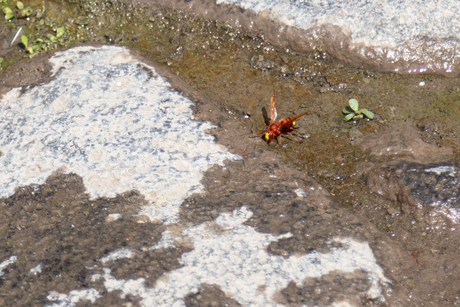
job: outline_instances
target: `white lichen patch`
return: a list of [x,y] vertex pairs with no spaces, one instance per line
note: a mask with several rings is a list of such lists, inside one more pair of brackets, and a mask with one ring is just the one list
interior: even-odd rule
[[17,260],[17,256],[13,255],[14,256],[11,256],[7,259],[1,262],[0,265],[0,276],[2,276],[4,275],[4,271],[3,271],[7,266],[16,262]]
[[95,299],[102,297],[95,289],[86,289],[82,290],[74,290],[70,291],[69,295],[59,293],[55,291],[51,291],[46,298],[51,301],[55,301],[56,302],[51,306],[55,307],[64,307],[75,306],[77,302],[83,299],[85,300],[89,300],[93,303],[97,300]]
[[308,197],[308,195],[303,189],[299,188],[295,190],[294,191],[298,197],[303,198]]
[[43,184],[46,178],[59,168],[82,176],[87,190],[93,198],[104,196],[112,197],[119,193],[135,189],[139,191],[153,204],[142,212],[154,220],[174,222],[178,207],[183,200],[193,193],[202,191],[201,179],[203,171],[215,164],[221,164],[226,159],[235,159],[239,157],[229,153],[221,146],[215,143],[213,137],[205,133],[213,127],[210,123],[194,121],[191,108],[192,102],[171,89],[171,85],[155,72],[154,68],[131,57],[127,48],[105,46],[100,48],[90,47],[79,47],[58,53],[50,59],[56,79],[47,84],[27,90],[20,96],[18,89],[14,89],[0,101],[0,152],[0,197],[13,195],[15,187],[32,184]]
[[105,263],[109,261],[116,261],[120,259],[129,258],[130,258],[134,255],[134,251],[130,249],[124,248],[117,250],[112,252],[106,256],[102,257],[99,261],[100,261],[103,263]]
[[[203,283],[219,285],[223,291],[244,306],[284,306],[275,302],[274,295],[293,281],[301,285],[306,277],[318,278],[333,271],[348,272],[359,270],[366,273],[372,285],[368,291],[368,297],[377,301],[384,301],[380,284],[388,282],[367,243],[362,243],[349,239],[338,238],[333,241],[342,243],[343,248],[332,248],[330,253],[324,254],[315,251],[306,255],[286,258],[267,253],[266,248],[271,242],[292,236],[288,234],[276,236],[257,232],[254,228],[243,224],[253,213],[244,207],[230,214],[222,214],[213,222],[206,223],[183,230],[181,234],[190,237],[194,247],[192,251],[182,255],[180,262],[183,267],[165,274],[157,281],[154,288],[146,288],[144,279],[123,280],[114,278],[109,268],[104,268],[104,273],[92,275],[93,282],[102,278],[108,291],[120,290],[123,297],[129,294],[141,296],[141,306],[185,306],[184,299],[187,294],[197,292]],[[174,245],[171,238],[172,232],[164,232],[165,237],[157,247],[170,247]],[[211,223],[216,223],[222,231],[214,232]]]
[[117,213],[113,214],[109,214],[106,219],[106,222],[111,223],[109,222],[113,222],[122,218],[122,215]]
[[446,174],[452,177],[455,177],[456,171],[456,167],[452,166],[439,166],[437,167],[430,168],[423,170],[426,172],[432,172],[438,174],[436,175],[440,175],[444,173],[448,173]]
[[41,261],[37,266],[31,269],[30,268],[29,274],[37,275],[37,274],[42,272],[43,267],[43,263]]

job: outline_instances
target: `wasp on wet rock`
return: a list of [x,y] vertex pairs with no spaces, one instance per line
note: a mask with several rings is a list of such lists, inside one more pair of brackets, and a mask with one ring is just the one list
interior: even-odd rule
[[277,114],[275,106],[275,90],[273,89],[271,93],[270,108],[270,123],[261,131],[251,135],[264,134],[265,141],[269,144],[275,137],[277,140],[279,145],[281,145],[280,135],[284,134],[288,134],[293,137],[295,136],[290,133],[294,131],[298,133],[300,137],[301,137],[297,130],[294,129],[295,121],[302,116],[308,113],[308,111],[295,116],[291,118],[287,117],[283,118],[277,122],[276,120]]

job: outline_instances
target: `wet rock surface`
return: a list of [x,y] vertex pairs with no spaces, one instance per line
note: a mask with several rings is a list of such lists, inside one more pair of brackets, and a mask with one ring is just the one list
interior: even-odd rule
[[349,2],[319,1],[312,2],[294,1],[287,3],[283,1],[235,0],[221,0],[217,1],[203,0],[177,1],[153,0],[135,0],[134,3],[145,3],[151,5],[160,5],[193,12],[201,16],[223,20],[234,27],[255,35],[263,35],[270,43],[279,48],[292,48],[297,51],[302,52],[318,49],[325,49],[336,58],[357,65],[364,65],[383,70],[407,73],[442,73],[449,76],[459,74],[456,60],[459,56],[458,51],[457,23],[453,17],[459,9],[455,1],[436,2],[398,1],[382,1],[378,2],[360,1]]
[[371,168],[367,174],[367,180],[371,191],[391,200],[401,202],[402,210],[407,213],[415,212],[418,219],[436,229],[448,226],[456,227],[459,223],[460,205],[458,192],[460,182],[458,166],[453,163],[439,163],[423,164],[407,161],[400,161],[387,166],[381,165]]
[[340,297],[342,301],[348,302],[351,305],[361,306],[373,302],[367,293],[368,288],[371,286],[370,281],[359,271],[345,274],[337,273],[333,273],[325,275],[321,278],[316,279],[308,277],[303,285],[298,285],[292,282],[284,289],[280,293],[282,296],[282,301],[289,304],[305,304],[308,306],[328,306],[334,303],[335,297]]
[[[276,295],[292,281],[301,286],[305,277],[316,278],[337,270],[353,273],[359,269],[368,281],[362,289],[371,300],[382,303],[386,300],[381,287],[389,287],[392,283],[375,259],[385,262],[392,244],[366,222],[354,216],[334,200],[326,189],[302,172],[284,163],[271,153],[246,145],[260,143],[260,138],[250,138],[244,142],[239,141],[247,137],[247,133],[221,109],[190,90],[187,95],[196,102],[194,109],[197,119],[214,121],[220,128],[211,131],[218,140],[240,155],[244,159],[210,167],[201,181],[205,194],[199,193],[194,184],[190,188],[195,193],[180,203],[178,219],[163,223],[147,208],[166,207],[164,202],[150,202],[156,197],[149,193],[147,198],[139,191],[127,191],[114,197],[93,197],[103,192],[96,185],[89,189],[83,185],[85,179],[63,167],[58,170],[42,184],[32,184],[18,188],[14,195],[2,199],[2,234],[7,240],[1,251],[2,267],[2,298],[4,304],[49,304],[55,306],[121,304],[157,305],[188,304],[199,301],[218,302],[224,298],[219,290],[205,285],[217,285],[234,304],[261,304],[266,306],[286,303],[289,299]],[[331,295],[329,302],[337,302],[345,298],[364,303],[362,293],[351,288],[338,296]],[[386,242],[387,254],[372,251],[369,245],[377,241]],[[124,52],[114,54],[119,64],[126,65]],[[73,62],[63,61],[67,67],[61,73],[72,72]],[[3,146],[6,158],[12,157],[14,149]],[[82,49],[84,55],[106,49],[88,48]],[[21,96],[16,95],[4,97],[4,102]],[[201,143],[201,149],[212,150],[212,145],[208,148]],[[201,296],[196,294],[200,288],[204,289]],[[14,122],[10,122],[10,129],[14,129]],[[137,74],[137,80],[143,80],[141,75]]]
[[[412,123],[393,124],[386,130],[377,134],[371,134],[356,140],[354,143],[369,152],[374,161],[363,163],[360,170],[365,176],[370,191],[392,201],[400,204],[402,212],[408,214],[412,213],[418,221],[436,229],[445,228],[450,225],[454,226],[459,223],[458,216],[459,204],[457,191],[459,186],[458,167],[456,162],[450,160],[453,156],[452,148],[441,147],[424,142],[421,138],[420,133]],[[386,159],[390,162],[377,162]]]
[[408,122],[406,123],[401,123],[391,124],[386,130],[376,134],[369,134],[354,141],[354,143],[374,156],[409,156],[414,159],[421,162],[445,161],[453,158],[453,149],[450,147],[441,147],[434,144],[430,144],[423,141],[420,136],[420,132],[413,123]]
[[392,126],[386,131],[359,139],[354,143],[365,148],[371,153],[369,162],[361,163],[360,172],[364,176],[370,192],[382,196],[376,199],[375,204],[361,212],[384,210],[385,214],[381,215],[383,229],[390,232],[392,237],[406,253],[412,257],[416,267],[406,268],[404,282],[398,277],[399,284],[409,288],[413,286],[420,287],[424,283],[431,285],[426,291],[433,300],[425,302],[413,301],[414,306],[436,306],[449,300],[458,305],[457,290],[459,261],[456,255],[460,241],[458,230],[458,163],[450,160],[451,149],[436,146],[420,140],[427,130],[417,131],[411,122]]
[[213,285],[209,285],[203,284],[197,293],[190,294],[186,297],[184,301],[186,306],[189,307],[207,306],[214,307],[237,307],[242,305],[227,297],[220,288],[221,287]]
[[[72,83],[61,82],[59,88],[36,92],[42,105],[53,102],[51,109],[41,105],[55,125],[49,125],[44,116],[38,121],[26,121],[39,112],[23,114],[36,100],[19,101],[15,99],[28,97],[28,87],[10,92],[3,99],[8,102],[7,131],[18,136],[0,146],[3,155],[18,165],[5,174],[10,191],[0,202],[4,211],[2,233],[8,239],[0,250],[1,303],[62,306],[147,305],[169,306],[230,304],[267,306],[305,304],[324,306],[336,304],[391,306],[450,306],[457,302],[459,236],[455,230],[429,227],[410,209],[401,213],[400,201],[411,197],[411,183],[416,191],[422,191],[424,172],[431,168],[421,164],[435,156],[442,160],[454,153],[456,130],[419,117],[425,130],[388,125],[389,120],[401,121],[404,102],[391,92],[392,105],[378,105],[375,122],[343,124],[339,115],[342,101],[369,85],[373,95],[385,96],[373,88],[374,79],[384,88],[390,87],[387,75],[360,72],[345,80],[360,79],[351,87],[341,87],[343,76],[329,72],[324,76],[310,77],[308,72],[298,75],[297,84],[290,83],[294,75],[286,72],[287,58],[278,63],[272,56],[247,56],[241,74],[254,77],[242,87],[231,83],[241,77],[236,73],[227,80],[225,89],[202,82],[196,66],[196,83],[212,88],[198,93],[174,75],[179,62],[171,62],[172,73],[158,67],[132,50],[116,49],[115,56],[106,56],[107,47],[93,46],[86,49],[74,49],[69,61],[62,52],[57,58],[61,66],[56,75],[72,76],[74,66],[80,69]],[[301,143],[289,138],[282,138],[282,146],[267,146],[261,138],[249,135],[263,128],[262,117],[254,112],[252,119],[246,111],[268,106],[269,91],[274,87],[272,72],[282,90],[278,112],[290,116],[308,108],[313,112],[299,120],[299,131],[312,134]],[[68,156],[77,157],[81,168],[54,168],[38,163],[23,170],[20,166],[34,159],[32,150],[24,159],[18,148],[29,148],[36,140],[36,152],[48,147],[56,151],[73,144],[49,139],[60,135],[68,137],[66,126],[80,123],[72,132],[85,131],[84,138],[65,150],[56,166],[69,165]],[[376,181],[372,191],[388,191],[396,195],[390,200],[368,191],[355,192],[352,185],[362,188],[360,175],[371,168],[395,181]],[[343,205],[307,172],[324,182],[349,182],[344,190],[354,207]],[[428,181],[455,182],[442,167],[456,164],[434,164],[438,176]],[[405,79],[400,82],[421,97],[427,97],[418,80]],[[448,99],[455,101],[456,90],[436,79],[428,84],[448,90]],[[389,164],[394,156],[417,159],[405,165]],[[207,55],[215,65],[226,63],[214,49]],[[98,60],[80,68],[79,52]],[[45,138],[29,130],[34,122],[42,122]],[[433,107],[441,112],[456,111],[442,101]],[[358,171],[352,166],[360,159],[372,162]],[[78,83],[84,71],[91,71],[90,82]],[[343,134],[353,139],[364,136],[364,142],[353,146]],[[421,166],[419,173],[406,175],[410,165]],[[20,84],[21,74],[12,74],[11,84]],[[332,124],[330,131],[320,131],[325,122]],[[188,57],[187,53],[178,52],[170,58]],[[324,64],[309,59],[310,66],[319,67]],[[78,107],[71,107],[73,94],[77,98]],[[98,92],[100,99],[93,99],[91,90]],[[87,171],[97,170],[91,181]],[[74,117],[63,120],[68,110]],[[39,59],[36,67],[48,66]],[[12,181],[32,180],[15,185]],[[420,141],[421,133],[430,143]],[[101,79],[104,85],[95,91]],[[72,84],[69,96],[66,85]],[[129,91],[116,92],[121,87]],[[162,97],[151,102],[150,97]],[[103,172],[112,167],[108,175]]]
[[[20,187],[12,197],[2,199],[0,203],[2,213],[0,231],[4,244],[0,250],[1,258],[5,259],[8,255],[17,255],[17,260],[3,269],[1,305],[8,306],[43,305],[49,302],[46,298],[49,291],[69,292],[75,289],[87,288],[92,284],[90,280],[91,271],[90,267],[97,266],[100,258],[119,248],[129,248],[138,249],[145,245],[158,241],[164,228],[160,225],[138,224],[135,215],[145,202],[144,197],[132,191],[112,199],[106,198],[90,200],[80,177],[74,174],[63,174],[57,173],[47,179],[46,184]],[[123,215],[118,221],[106,222],[107,218],[112,212]],[[165,262],[174,261],[165,256],[161,261]],[[156,278],[163,273],[161,268],[157,273]],[[155,262],[151,258],[150,265],[155,267]]]
[[200,223],[212,220],[221,212],[228,212],[243,205],[253,212],[253,216],[245,223],[264,233],[280,234],[291,233],[291,237],[278,240],[269,245],[268,249],[271,253],[284,256],[288,256],[298,253],[307,253],[315,250],[327,253],[335,243],[327,243],[336,237],[352,237],[358,240],[365,239],[362,222],[347,214],[345,210],[335,203],[328,192],[314,180],[280,162],[263,152],[256,152],[246,158],[244,163],[240,162],[231,163],[225,170],[214,166],[207,172],[204,183],[209,194],[188,198],[180,210],[181,220],[185,223]]

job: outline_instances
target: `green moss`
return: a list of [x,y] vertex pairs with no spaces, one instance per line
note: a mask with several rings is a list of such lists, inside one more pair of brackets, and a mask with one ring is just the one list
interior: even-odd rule
[[452,119],[456,121],[460,120],[460,90],[453,90],[449,89],[441,93],[437,98],[426,110],[426,114],[431,116],[434,118],[450,117]]

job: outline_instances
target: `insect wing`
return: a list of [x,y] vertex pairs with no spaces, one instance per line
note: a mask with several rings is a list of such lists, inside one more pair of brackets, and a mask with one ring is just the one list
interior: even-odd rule
[[265,125],[268,126],[271,124],[271,120],[268,114],[267,108],[263,107],[262,108],[262,113],[264,120]]
[[271,115],[271,123],[275,122],[277,115],[276,109],[275,106],[275,89],[273,89],[271,93],[270,107]]

